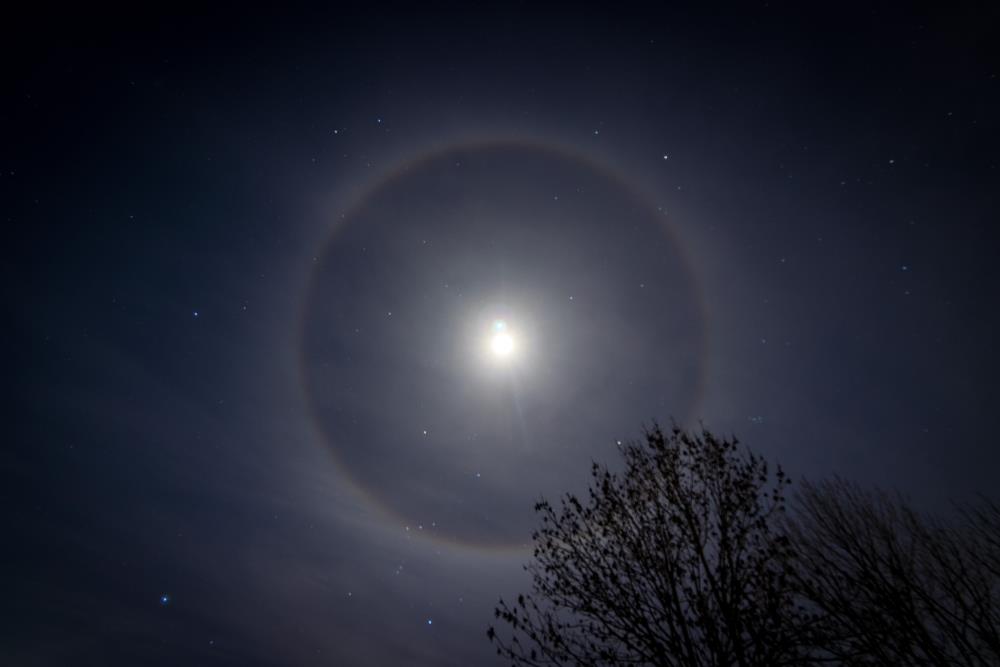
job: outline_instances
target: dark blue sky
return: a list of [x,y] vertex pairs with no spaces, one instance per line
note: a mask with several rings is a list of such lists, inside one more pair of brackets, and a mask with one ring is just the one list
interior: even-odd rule
[[[7,432],[3,439],[4,586],[0,663],[15,665],[492,665],[486,630],[496,598],[523,590],[533,501],[584,485],[590,458],[613,460],[615,440],[634,438],[655,418],[732,433],[798,478],[837,475],[900,490],[928,509],[994,487],[1000,458],[990,436],[998,398],[996,232],[1000,101],[996,9],[947,6],[932,13],[804,9],[794,2],[698,10],[551,10],[511,3],[499,7],[273,13],[24,15],[4,25],[0,158]],[[499,319],[518,343],[509,361],[488,358],[484,344]]]

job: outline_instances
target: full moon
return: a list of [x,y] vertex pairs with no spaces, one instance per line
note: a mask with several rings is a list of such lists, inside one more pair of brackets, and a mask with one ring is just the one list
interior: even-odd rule
[[493,324],[493,333],[490,342],[490,349],[494,356],[501,359],[509,357],[514,352],[514,339],[507,330],[506,322],[499,320]]
[[513,340],[510,335],[503,333],[495,334],[491,341],[491,350],[497,357],[508,357],[513,351]]

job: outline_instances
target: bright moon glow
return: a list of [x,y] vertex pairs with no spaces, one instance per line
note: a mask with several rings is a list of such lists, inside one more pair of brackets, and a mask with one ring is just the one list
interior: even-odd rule
[[494,322],[492,329],[493,331],[490,341],[490,349],[494,356],[501,359],[510,357],[514,350],[514,340],[507,330],[506,323],[500,319]]
[[491,349],[494,354],[501,357],[509,356],[513,350],[513,340],[507,333],[500,333],[495,335],[494,335],[491,341]]

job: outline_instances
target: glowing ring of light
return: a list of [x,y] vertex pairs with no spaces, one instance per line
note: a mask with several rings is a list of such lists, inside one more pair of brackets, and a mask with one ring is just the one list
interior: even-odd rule
[[[405,176],[410,172],[451,153],[504,148],[516,148],[538,151],[569,161],[598,173],[631,197],[637,203],[653,212],[658,208],[645,194],[628,184],[620,174],[586,155],[556,144],[534,140],[499,139],[460,142],[422,152],[397,164],[372,183],[345,212],[323,240],[315,267],[323,266],[325,257],[334,243],[338,232],[345,228],[357,211],[363,210],[372,196]],[[385,521],[403,525],[408,521],[382,500],[376,491],[371,491],[358,481],[338,455],[336,444],[329,441],[324,426],[313,408],[314,403],[309,387],[304,341],[307,316],[314,298],[314,286],[317,282],[314,268],[307,277],[305,294],[302,300],[297,331],[299,381],[311,424],[325,443],[340,476],[366,505],[378,511]],[[708,342],[708,325],[707,310],[701,286],[685,248],[661,214],[652,216],[663,221],[659,226],[676,252],[690,285],[692,301],[696,307],[701,327],[698,343],[698,373],[693,389],[692,412],[696,412],[703,400],[706,381]],[[512,553],[522,555],[531,547],[527,544],[487,545],[450,536],[437,535],[430,531],[410,532],[441,546],[491,553]],[[682,421],[692,415],[682,415]]]

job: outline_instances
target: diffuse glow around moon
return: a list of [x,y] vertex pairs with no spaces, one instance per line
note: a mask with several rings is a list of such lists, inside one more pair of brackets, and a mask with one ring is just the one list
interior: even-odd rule
[[435,525],[421,534],[438,542],[486,549],[521,549],[531,536],[533,497],[558,492],[578,467],[584,479],[591,458],[604,458],[623,424],[610,424],[607,414],[634,415],[635,422],[658,417],[688,418],[701,399],[705,366],[705,316],[700,291],[688,259],[657,208],[611,171],[577,153],[530,142],[500,141],[453,146],[401,164],[378,182],[348,211],[319,255],[303,306],[300,367],[308,409],[346,481],[397,526]]

